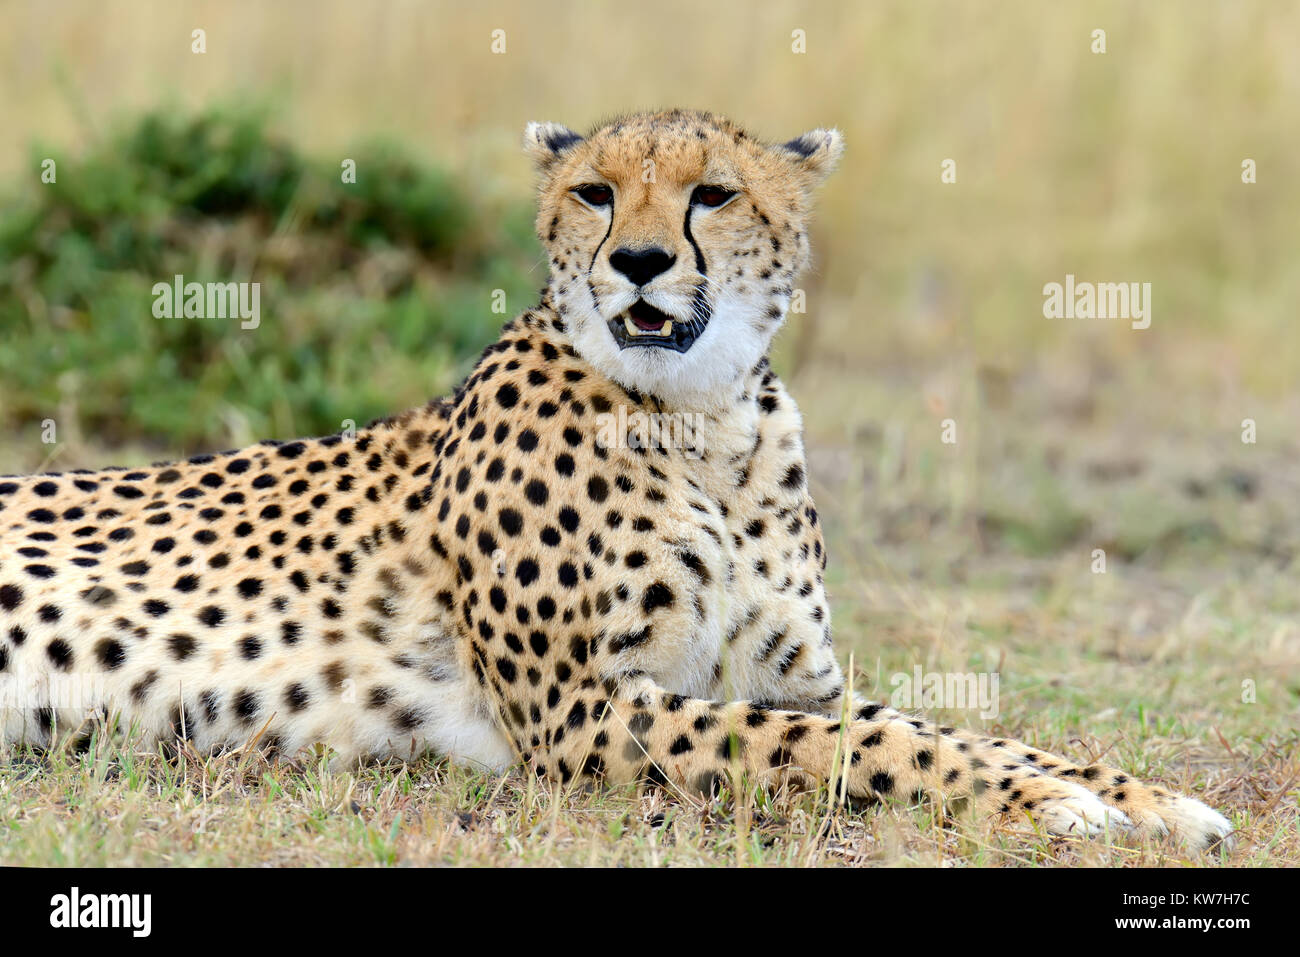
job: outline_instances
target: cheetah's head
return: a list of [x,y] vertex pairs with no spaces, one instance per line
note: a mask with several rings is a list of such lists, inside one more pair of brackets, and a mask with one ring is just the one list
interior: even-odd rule
[[632,115],[601,125],[585,137],[557,124],[533,123],[526,128],[525,143],[542,176],[537,227],[550,259],[549,292],[576,351],[595,367],[619,383],[677,405],[704,403],[752,368],[765,353],[790,304],[796,277],[810,259],[806,227],[812,191],[835,165],[843,146],[837,130],[817,129],[779,146],[759,142],[725,119],[701,112],[672,111]]

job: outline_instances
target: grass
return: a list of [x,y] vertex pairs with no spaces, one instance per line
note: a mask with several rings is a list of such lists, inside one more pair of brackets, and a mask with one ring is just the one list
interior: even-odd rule
[[[986,722],[968,710],[939,716],[1082,759],[1096,757],[1205,800],[1233,818],[1239,841],[1225,857],[1190,857],[1176,847],[1046,839],[1018,821],[941,823],[930,806],[841,810],[819,793],[694,804],[663,793],[546,791],[522,768],[498,779],[434,760],[348,772],[265,760],[254,752],[170,760],[106,739],[87,755],[20,755],[0,764],[0,863],[185,864],[1300,866],[1300,778],[1300,471],[1300,339],[1294,333],[1300,182],[1287,173],[1300,144],[1300,75],[1291,46],[1300,13],[1269,1],[971,5],[909,0],[837,7],[717,0],[710,16],[727,29],[681,30],[699,11],[672,1],[653,22],[611,6],[598,23],[530,3],[391,5],[381,18],[344,3],[129,5],[112,13],[78,2],[0,7],[0,99],[9,105],[0,234],[0,471],[125,464],[334,429],[444,394],[499,323],[489,293],[504,288],[513,315],[540,284],[518,132],[530,118],[584,125],[609,112],[665,103],[719,109],[774,139],[827,123],[844,129],[849,152],[820,197],[806,314],[794,316],[773,357],[805,414],[811,480],[827,534],[836,647],[859,665],[858,687],[888,697],[891,674],[913,670],[1000,673],[1000,713]],[[260,330],[152,320],[148,287],[178,270],[197,279],[253,276],[265,282]],[[1041,287],[1065,276],[1154,283],[1153,327],[1041,318]],[[43,157],[58,159],[57,189],[36,180]],[[342,157],[359,160],[356,187],[338,182]],[[208,29],[209,53],[189,53],[194,26]],[[281,102],[269,115],[213,103]],[[510,53],[493,57],[487,38],[505,28]],[[1109,33],[1105,56],[1087,50],[1096,27]],[[957,184],[939,182],[941,160],[957,160]],[[807,31],[808,55],[789,52],[794,28]],[[944,418],[957,421],[957,445],[938,441]],[[1258,162],[1258,183],[1240,182],[1242,158]],[[55,446],[38,440],[45,417],[59,424]],[[1241,443],[1242,419],[1258,423],[1258,443]],[[1096,548],[1106,551],[1106,574],[1091,572]]]

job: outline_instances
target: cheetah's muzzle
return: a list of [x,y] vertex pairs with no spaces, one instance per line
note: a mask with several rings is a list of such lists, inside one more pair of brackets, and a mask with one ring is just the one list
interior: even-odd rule
[[697,290],[691,318],[686,320],[676,318],[655,308],[643,300],[638,300],[624,313],[608,321],[609,329],[620,349],[638,346],[666,348],[682,353],[690,349],[707,324],[707,307],[701,292]]

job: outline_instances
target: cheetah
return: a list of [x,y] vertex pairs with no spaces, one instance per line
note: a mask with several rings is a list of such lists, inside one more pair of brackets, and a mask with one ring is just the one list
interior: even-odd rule
[[[0,479],[0,675],[9,692],[0,715],[0,744],[56,747],[109,715],[156,743],[183,739],[205,753],[253,742],[286,755],[323,745],[344,762],[434,754],[496,771],[525,762],[549,780],[583,784],[648,782],[708,795],[726,784],[828,783],[866,802],[919,796],[992,818],[1030,816],[1051,834],[1174,836],[1202,849],[1228,838],[1230,822],[1203,804],[1094,763],[1084,766],[1013,740],[942,726],[850,694],[832,645],[821,523],[809,490],[799,411],[766,357],[809,256],[810,197],[842,153],[841,133],[820,128],[783,143],[763,142],[714,114],[679,110],[622,116],[581,135],[559,124],[531,123],[523,136],[540,178],[537,227],[550,267],[538,304],[507,323],[454,394],[348,434],[259,445],[146,468],[58,473]],[[688,417],[691,442],[672,429],[647,442],[645,423]]]

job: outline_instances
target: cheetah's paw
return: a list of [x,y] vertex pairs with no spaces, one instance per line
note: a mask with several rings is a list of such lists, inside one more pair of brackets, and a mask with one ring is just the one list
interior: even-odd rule
[[1084,836],[1090,837],[1126,833],[1133,829],[1133,824],[1123,812],[1106,804],[1084,788],[1078,788],[1065,795],[1049,799],[1039,807],[1038,816],[1046,829],[1050,834]]

